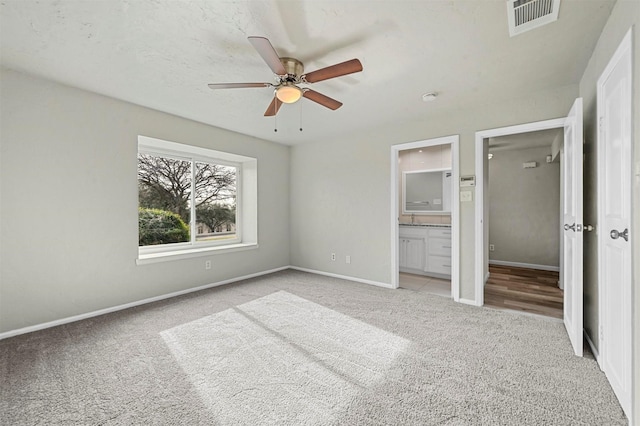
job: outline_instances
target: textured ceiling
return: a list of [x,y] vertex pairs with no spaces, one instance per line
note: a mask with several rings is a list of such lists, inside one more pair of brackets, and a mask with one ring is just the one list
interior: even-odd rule
[[[58,1],[3,0],[0,4],[1,64],[10,68],[252,136],[292,145],[353,133],[388,123],[423,119],[434,113],[527,95],[542,89],[577,84],[615,0],[562,0],[558,21],[510,39],[508,32],[505,0],[433,1],[200,1],[196,0]],[[304,62],[306,72],[358,57],[364,66],[364,72],[316,83],[310,87],[345,104],[334,112],[305,99],[296,104],[283,106],[276,119],[262,117],[273,96],[271,88],[211,91],[206,83],[229,82],[273,82],[273,74],[246,39],[251,35],[268,37],[280,56],[292,56]],[[435,90],[439,95],[435,102],[423,103],[420,95]]]

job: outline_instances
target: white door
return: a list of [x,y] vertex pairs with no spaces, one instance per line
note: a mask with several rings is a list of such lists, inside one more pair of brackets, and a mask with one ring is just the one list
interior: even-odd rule
[[631,335],[631,299],[632,277],[630,229],[631,221],[631,185],[632,181],[631,130],[632,85],[631,38],[629,33],[598,81],[597,101],[599,122],[598,137],[598,221],[600,321],[599,352],[601,366],[628,417],[630,418],[632,384]]
[[562,205],[563,213],[563,251],[562,255],[564,294],[564,323],[574,350],[575,355],[583,356],[583,236],[582,232],[583,214],[583,113],[582,98],[578,98],[574,103],[565,122],[564,131],[564,157],[562,162],[564,181],[564,185]]

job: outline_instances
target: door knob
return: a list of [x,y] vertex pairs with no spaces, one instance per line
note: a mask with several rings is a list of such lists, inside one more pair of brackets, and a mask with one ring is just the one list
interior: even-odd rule
[[575,233],[575,226],[576,224],[575,223],[571,225],[565,224],[564,226],[564,230],[568,231],[570,229],[574,231]]
[[621,237],[626,241],[628,242],[628,228],[625,228],[625,230],[621,232],[620,232],[617,230],[611,230],[610,235],[611,238],[615,240]]

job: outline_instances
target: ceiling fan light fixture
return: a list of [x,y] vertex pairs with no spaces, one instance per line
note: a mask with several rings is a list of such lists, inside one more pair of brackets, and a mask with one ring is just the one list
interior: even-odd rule
[[281,102],[289,104],[297,102],[301,98],[303,94],[301,89],[294,85],[285,85],[276,89],[276,96]]

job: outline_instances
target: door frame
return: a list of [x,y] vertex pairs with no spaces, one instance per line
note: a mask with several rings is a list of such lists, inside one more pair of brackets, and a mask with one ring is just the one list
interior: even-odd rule
[[484,172],[484,162],[489,160],[484,155],[483,145],[484,140],[488,138],[518,134],[558,128],[564,128],[566,117],[497,128],[479,131],[475,133],[475,165],[476,175],[475,198],[475,260],[474,287],[475,295],[470,304],[477,306],[484,306],[484,287],[487,277],[485,272],[488,265],[485,265],[485,242],[489,237],[485,236],[484,219],[485,193],[484,188],[485,181]]
[[390,216],[392,259],[391,272],[392,270],[391,282],[392,288],[399,288],[399,218],[400,214],[399,205],[399,181],[400,177],[398,164],[399,152],[405,150],[441,145],[450,144],[452,159],[452,189],[451,214],[452,248],[451,293],[453,300],[457,302],[460,300],[460,235],[459,230],[460,226],[459,203],[459,135],[453,135],[442,137],[393,145],[391,147],[391,180],[390,184],[391,202]]
[[[633,63],[632,38],[633,30],[631,27],[627,32],[598,79],[596,86],[597,122],[596,166],[597,184],[597,216],[598,220],[596,236],[597,240],[597,258],[598,272],[597,276],[598,288],[598,333],[599,339],[598,352],[594,355],[601,369],[606,370],[604,366],[607,349],[601,342],[606,340],[604,323],[607,319],[605,302],[606,297],[605,290],[604,258],[605,242],[609,235],[604,225],[605,207],[603,195],[606,191],[604,175],[605,168],[604,157],[604,139],[602,133],[602,119],[604,115],[604,83],[625,55],[629,54],[631,85],[636,84],[633,80]],[[629,322],[622,325],[628,328],[623,332],[629,339],[629,352],[625,355],[629,358],[630,392],[630,401],[624,401],[623,408],[629,420],[629,424],[634,424],[634,405],[635,391],[633,358],[634,344],[633,321],[634,310],[633,305],[633,258],[634,252],[633,235],[633,178],[634,155],[633,132],[633,102],[631,91],[629,97],[629,156],[627,165],[630,180],[629,205],[629,212],[630,222],[628,227],[630,238],[629,244],[630,256],[630,287],[624,290],[628,291],[627,306],[629,317]]]

